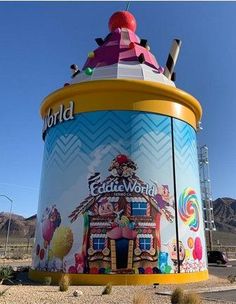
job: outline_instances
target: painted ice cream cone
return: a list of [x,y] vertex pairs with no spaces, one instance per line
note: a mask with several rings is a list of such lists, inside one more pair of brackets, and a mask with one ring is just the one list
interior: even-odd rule
[[[196,131],[202,112],[199,102],[192,96],[176,87],[172,76],[179,49],[173,48],[170,53],[174,62],[167,65],[168,71],[164,70],[151,52],[148,41],[136,35],[137,22],[130,12],[124,11],[113,14],[109,21],[109,34],[104,38],[96,38],[98,48],[88,51],[88,57],[82,69],[75,64],[71,65],[72,74],[71,79],[65,86],[46,97],[41,106],[41,115],[44,121],[43,136],[45,143],[45,150],[39,210],[49,204],[48,198],[53,199],[61,215],[62,220],[70,230],[71,247],[63,246],[64,250],[60,251],[60,241],[64,240],[62,236],[53,242],[54,250],[60,259],[62,254],[66,266],[65,271],[70,272],[72,284],[97,284],[111,282],[115,284],[122,284],[125,277],[127,284],[138,284],[186,282],[205,280],[208,276],[206,261],[204,230],[201,205],[196,143]],[[44,274],[37,267],[40,254],[36,254],[30,276],[34,279],[40,279]],[[45,223],[46,234],[41,231],[35,237],[40,245],[44,239],[49,241],[52,237],[48,228],[49,223]],[[189,268],[195,269],[191,274]]]

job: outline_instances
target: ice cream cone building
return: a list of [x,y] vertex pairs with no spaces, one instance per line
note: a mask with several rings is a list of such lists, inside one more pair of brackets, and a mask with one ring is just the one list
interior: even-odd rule
[[113,14],[109,21],[109,34],[104,38],[96,38],[98,48],[88,53],[87,61],[81,69],[75,64],[71,65],[72,79],[65,86],[46,97],[41,106],[41,115],[44,121],[43,136],[45,144],[37,222],[35,246],[33,250],[33,266],[29,276],[34,280],[41,280],[46,276],[51,276],[55,283],[63,273],[67,273],[70,277],[72,284],[104,284],[108,282],[119,284],[183,283],[208,279],[202,206],[200,191],[196,137],[196,131],[201,115],[201,106],[195,98],[184,91],[177,89],[173,81],[173,70],[180,44],[180,40],[175,40],[165,67],[161,67],[150,50],[149,43],[136,35],[136,20],[131,13],[125,11]]

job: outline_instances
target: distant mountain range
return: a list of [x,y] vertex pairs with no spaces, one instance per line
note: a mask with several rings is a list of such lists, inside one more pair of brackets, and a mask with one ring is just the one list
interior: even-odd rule
[[[24,218],[23,216],[22,216],[14,214],[11,215],[10,232],[10,237],[13,238],[24,238],[28,240],[29,239],[34,237],[36,222],[36,215],[34,215],[28,218]],[[6,237],[9,221],[9,213],[0,212],[0,238],[2,238]]]
[[214,218],[217,230],[224,232],[228,232],[235,233],[236,231],[236,200],[231,198],[225,197],[224,198],[220,198],[216,199],[213,203],[213,206]]
[[[214,216],[216,227],[219,232],[225,232],[236,233],[236,200],[228,197],[223,197],[225,198],[220,198],[216,199],[213,203]],[[36,222],[36,214],[28,218],[24,218],[23,216],[12,214],[11,220],[10,231],[10,237],[13,238],[29,239],[34,237]],[[2,212],[0,215],[0,238],[4,238],[7,232],[9,220],[9,213]]]

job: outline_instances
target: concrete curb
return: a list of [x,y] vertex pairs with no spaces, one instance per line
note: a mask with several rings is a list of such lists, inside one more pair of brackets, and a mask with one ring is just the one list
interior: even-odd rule
[[207,267],[217,267],[230,268],[234,266],[231,264],[221,264],[211,263],[207,265],[209,266]]
[[[185,292],[190,292],[199,293],[207,293],[216,292],[225,291],[236,290],[236,285],[231,285],[233,286],[224,286],[210,287],[200,288],[190,289],[186,289]],[[161,295],[171,295],[173,291],[165,291],[161,292],[156,292],[156,294]]]

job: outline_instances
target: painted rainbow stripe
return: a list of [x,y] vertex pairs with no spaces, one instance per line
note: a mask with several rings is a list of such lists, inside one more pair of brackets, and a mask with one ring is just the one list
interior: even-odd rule
[[179,198],[179,203],[178,210],[180,218],[181,218],[185,225],[189,226],[190,230],[194,231],[194,232],[198,231],[199,227],[199,220],[200,214],[199,203],[195,190],[190,187],[184,189]]

